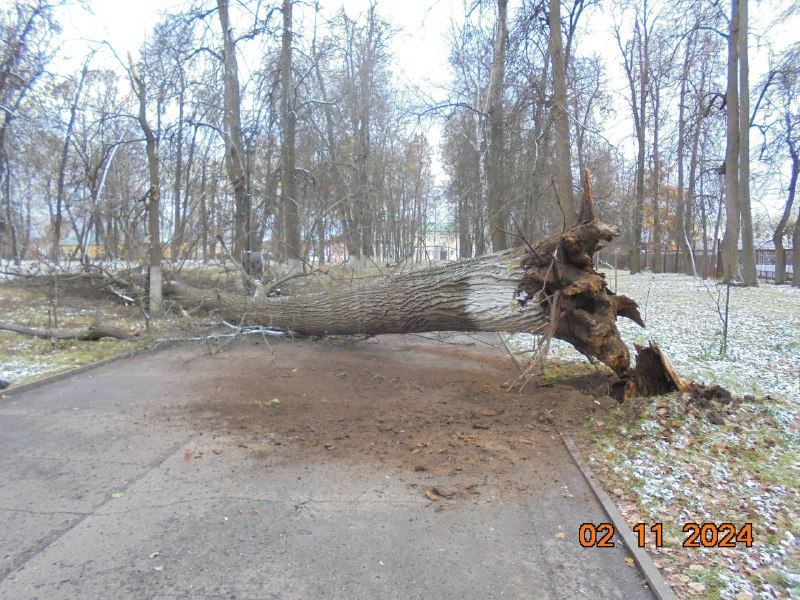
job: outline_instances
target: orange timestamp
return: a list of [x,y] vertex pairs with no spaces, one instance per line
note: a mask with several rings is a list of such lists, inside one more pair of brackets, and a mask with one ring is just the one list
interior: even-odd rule
[[[712,523],[686,523],[681,530],[687,535],[682,542],[682,547],[733,548],[742,545],[749,548],[753,545],[752,523],[745,523],[738,528],[732,523],[725,522],[720,524]],[[615,526],[611,523],[582,523],[579,529],[579,544],[584,547],[609,548],[614,547]],[[637,547],[644,547],[649,536],[654,547],[663,547],[663,523],[658,522],[652,524],[638,523],[632,527],[632,531],[637,537]]]

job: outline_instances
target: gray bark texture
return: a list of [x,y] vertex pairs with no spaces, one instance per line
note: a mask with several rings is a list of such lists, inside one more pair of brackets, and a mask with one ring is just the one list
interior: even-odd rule
[[174,283],[167,290],[182,304],[216,311],[221,318],[240,324],[267,326],[309,335],[389,334],[440,331],[497,332],[532,332],[565,340],[587,356],[605,363],[620,375],[626,374],[630,366],[629,352],[616,327],[617,315],[624,316],[642,324],[635,301],[608,290],[604,276],[593,269],[594,253],[619,233],[619,229],[594,218],[590,205],[581,212],[581,223],[530,246],[373,280],[366,284],[322,293],[275,297],[251,297],[216,291],[200,290]]
[[497,251],[507,248],[506,228],[507,214],[504,192],[503,156],[505,141],[505,126],[503,114],[503,90],[505,79],[505,58],[508,34],[507,29],[507,0],[498,0],[498,13],[491,74],[488,96],[489,134],[488,139],[487,172],[489,221],[491,230],[492,250]]
[[162,293],[160,223],[160,197],[161,193],[159,176],[160,164],[158,149],[158,141],[147,117],[147,88],[143,78],[136,68],[129,54],[130,75],[133,88],[138,100],[138,113],[137,118],[146,140],[146,150],[149,182],[150,186],[147,203],[148,217],[148,268],[149,290],[148,306],[152,317],[161,315]]
[[731,19],[728,40],[728,79],[726,95],[727,121],[727,139],[725,161],[725,200],[726,218],[725,231],[722,243],[723,279],[727,284],[735,280],[738,268],[738,245],[740,225],[739,182],[739,153],[740,135],[739,122],[738,67],[739,55],[738,51],[739,27],[738,0],[731,0]]
[[569,120],[567,108],[566,62],[563,51],[560,10],[561,0],[550,0],[549,5],[548,23],[550,32],[549,39],[549,47],[552,63],[553,87],[553,113],[556,159],[556,175],[555,180],[559,206],[561,210],[565,228],[574,225],[576,221],[576,214],[573,195],[573,187],[571,167]]

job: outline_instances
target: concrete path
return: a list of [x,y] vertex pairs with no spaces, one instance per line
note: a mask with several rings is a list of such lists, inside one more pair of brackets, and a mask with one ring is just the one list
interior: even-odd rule
[[[327,599],[376,598],[464,599],[515,598],[555,599],[652,598],[637,571],[626,564],[624,549],[584,549],[577,543],[580,523],[608,521],[565,450],[517,478],[527,478],[526,493],[455,504],[442,511],[389,468],[368,462],[294,461],[287,454],[268,460],[233,439],[224,439],[185,417],[198,397],[192,383],[198,375],[224,377],[231,360],[264,350],[244,344],[221,360],[203,355],[200,348],[171,349],[126,360],[0,400],[0,596],[3,600],[101,598]],[[379,362],[382,355],[401,339],[368,351]],[[288,346],[281,343],[272,346],[278,358]],[[263,376],[269,378],[272,362],[263,367]],[[225,449],[217,454],[210,449],[217,444]],[[331,353],[348,351],[329,347]]]

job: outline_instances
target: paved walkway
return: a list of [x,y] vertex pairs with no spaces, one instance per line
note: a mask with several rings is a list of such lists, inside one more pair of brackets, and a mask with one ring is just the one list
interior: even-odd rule
[[[361,351],[375,361],[437,360],[433,343],[419,341],[409,350],[403,338],[386,338],[368,349],[316,348],[308,342],[276,343],[271,361],[263,361],[264,347],[243,344],[221,358],[204,356],[200,348],[170,349],[121,361],[0,400],[0,599],[153,598],[324,599],[379,598],[462,599],[517,598],[652,598],[639,573],[626,564],[624,549],[583,549],[577,542],[579,524],[607,520],[564,448],[533,470],[528,463],[513,476],[521,493],[493,498],[485,494],[474,501],[433,503],[388,465],[368,461],[292,460],[290,446],[268,460],[235,436],[202,428],[202,420],[188,417],[198,399],[198,376],[206,387],[217,381],[219,395],[236,383],[227,379],[232,363],[261,359],[259,376],[272,379],[283,355],[302,366],[305,354],[326,352],[335,369],[336,356]],[[501,356],[501,349],[483,348],[475,351]],[[465,369],[476,367],[463,352],[461,360]]]

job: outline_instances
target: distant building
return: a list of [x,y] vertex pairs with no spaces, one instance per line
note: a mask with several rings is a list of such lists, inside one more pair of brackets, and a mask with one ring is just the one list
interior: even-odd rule
[[91,243],[84,244],[82,254],[78,255],[80,246],[78,241],[74,234],[70,234],[59,242],[60,254],[64,257],[69,257],[74,255],[81,260],[84,256],[92,260],[96,260],[105,258],[105,251],[102,245]]
[[438,224],[429,224],[427,228],[424,243],[420,245],[417,250],[417,261],[421,262],[426,261],[450,261],[458,259],[458,233],[454,223],[440,223]]

